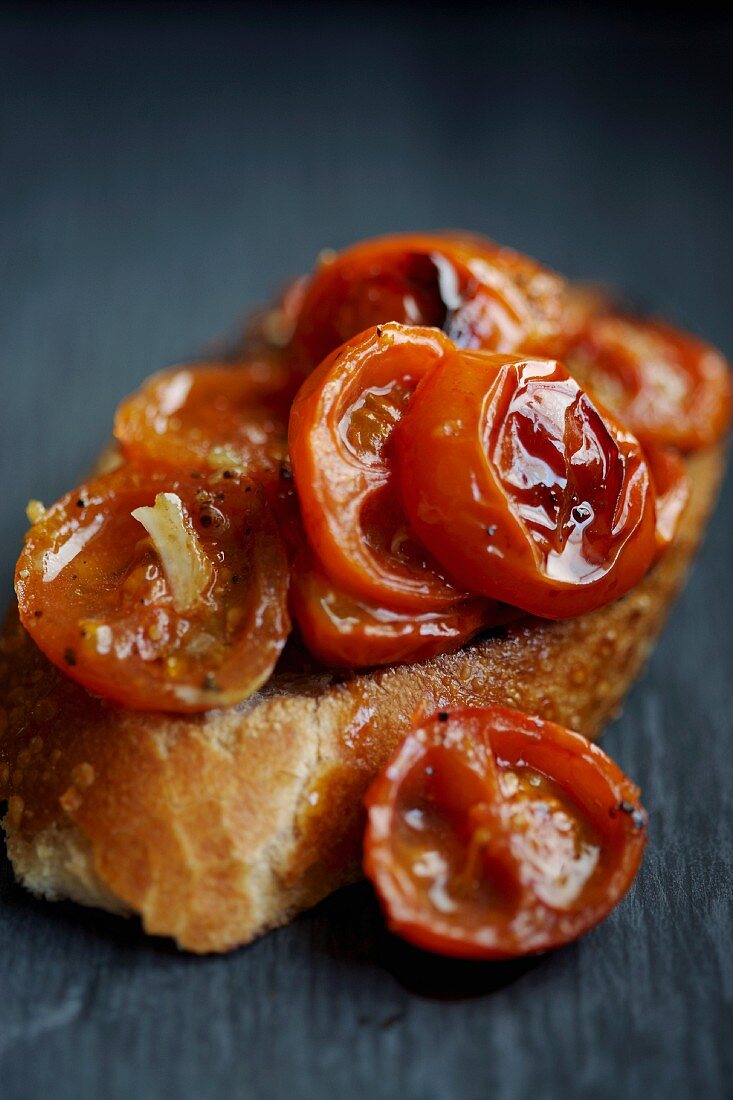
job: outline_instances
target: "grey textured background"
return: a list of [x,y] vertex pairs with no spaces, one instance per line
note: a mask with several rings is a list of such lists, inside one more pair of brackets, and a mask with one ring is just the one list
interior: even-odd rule
[[[311,4],[297,7],[16,8],[0,12],[0,458],[2,471],[0,581],[7,594],[29,496],[52,499],[76,480],[106,436],[116,402],[150,371],[200,349],[312,260],[318,250],[382,231],[452,225],[484,231],[577,276],[602,277],[733,351],[733,22],[715,10],[541,5],[469,9]],[[135,925],[27,898],[0,863],[0,1093],[5,1100],[192,1097],[276,1100],[334,1096],[420,1100],[733,1095],[733,766],[731,647],[733,510],[725,494],[691,581],[648,670],[604,745],[642,786],[651,815],[651,843],[638,883],[621,909],[585,940],[540,961],[501,967],[463,967],[424,959],[388,939],[366,886],[343,892],[291,926],[228,958],[195,960],[142,937]]]

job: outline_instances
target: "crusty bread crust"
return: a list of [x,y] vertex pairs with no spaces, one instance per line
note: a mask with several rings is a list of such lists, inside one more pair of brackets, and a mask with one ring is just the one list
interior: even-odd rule
[[683,580],[713,504],[725,460],[722,446],[689,458],[693,495],[676,542],[642,583],[617,602],[578,619],[550,623],[528,618],[459,652],[424,663],[363,674],[276,676],[259,695],[234,709],[187,716],[132,712],[93,698],[53,667],[33,645],[13,613],[0,642],[0,799],[9,799],[4,828],[17,877],[37,894],[140,915],[147,932],[174,937],[181,947],[196,952],[223,951],[248,942],[359,875],[363,791],[393,750],[417,711],[502,702],[595,736],[616,711],[642,665]]

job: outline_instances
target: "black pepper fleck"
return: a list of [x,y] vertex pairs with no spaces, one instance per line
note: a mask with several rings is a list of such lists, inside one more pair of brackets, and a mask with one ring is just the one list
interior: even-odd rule
[[439,721],[443,722],[447,721],[449,717],[449,713],[446,711],[439,711],[437,716]]
[[64,655],[64,660],[66,664],[72,667],[76,665],[76,657],[73,649],[69,647],[65,650]]
[[639,830],[645,828],[647,821],[647,815],[641,808],[637,807],[632,803],[624,800],[619,803],[617,808],[622,812],[628,814],[631,818],[632,823],[635,828]]

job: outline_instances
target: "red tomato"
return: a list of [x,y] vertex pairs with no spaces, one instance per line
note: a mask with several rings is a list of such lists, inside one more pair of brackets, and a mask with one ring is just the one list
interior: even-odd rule
[[453,348],[449,340],[438,331],[390,324],[364,332],[327,358],[306,381],[292,405],[289,429],[291,460],[306,534],[319,560],[337,584],[367,602],[405,611],[438,611],[450,606],[465,595],[447,582],[411,536],[392,475],[392,436],[417,383]]
[[395,235],[367,241],[324,259],[312,278],[302,302],[291,349],[294,360],[312,368],[337,347],[369,327],[391,321],[443,329],[460,347],[478,347],[501,351],[540,349],[549,354],[561,330],[565,281],[527,257],[476,236],[457,232]]
[[441,612],[393,612],[379,605],[371,605],[350,595],[334,584],[306,549],[296,561],[291,581],[291,607],[307,648],[324,665],[337,668],[363,668],[427,660],[443,653],[455,651],[481,631],[504,624],[517,616],[515,610],[488,600],[468,598]]
[[591,316],[567,355],[568,367],[584,387],[590,392],[645,444],[669,445],[687,451],[710,445],[724,434],[730,422],[731,406],[731,381],[728,366],[722,355],[705,342],[660,322],[635,320],[614,314],[603,313],[598,316]]
[[290,463],[286,461],[280,466],[279,475],[266,483],[265,488],[267,501],[282,536],[290,561],[293,562],[304,546],[305,538],[297,495]]
[[457,352],[442,359],[415,392],[397,433],[397,460],[406,511],[414,532],[455,581],[474,592],[521,608],[530,613],[558,620],[589,611],[626,592],[642,578],[655,554],[654,497],[640,443],[600,412],[560,364],[546,360],[527,360],[482,352]]
[[640,865],[645,841],[646,816],[639,803],[637,788],[601,750],[577,733],[503,707],[439,713],[411,732],[366,795],[368,822],[365,840],[365,872],[375,886],[392,930],[417,946],[440,954],[479,959],[506,958],[545,951],[573,940],[607,916],[628,890]]
[[656,537],[658,554],[660,554],[673,542],[690,497],[690,483],[685,468],[684,462],[675,450],[648,444],[644,449],[646,459],[655,493]]
[[257,311],[248,319],[243,335],[242,343],[248,351],[260,352],[266,356],[272,356],[273,349],[285,349],[291,341],[307,288],[310,280],[309,276],[300,276],[287,285],[271,307]]
[[22,622],[40,649],[68,675],[91,691],[130,707],[148,710],[192,711],[232,705],[248,696],[269,677],[290,630],[286,608],[288,569],[282,542],[256,485],[230,473],[194,478],[126,465],[62,497],[30,530],[16,570],[16,589]]
[[214,364],[190,365],[158,373],[145,382],[139,391],[120,404],[115,419],[115,433],[127,458],[136,462],[168,467],[185,472],[238,467],[253,476],[274,476],[287,456],[287,420],[291,395],[289,373],[274,361],[262,358],[238,365]]
[[564,302],[562,324],[562,347],[558,356],[563,359],[581,338],[591,322],[602,314],[608,314],[614,307],[614,296],[607,288],[599,284],[583,283],[570,283],[567,287]]

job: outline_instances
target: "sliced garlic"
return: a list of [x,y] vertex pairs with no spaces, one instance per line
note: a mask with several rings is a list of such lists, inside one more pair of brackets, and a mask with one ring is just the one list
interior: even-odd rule
[[174,608],[179,614],[191,610],[200,602],[212,580],[213,566],[205,554],[183,503],[176,493],[165,492],[157,494],[154,506],[144,506],[133,510],[131,514],[147,531],[160,558],[165,575],[172,594]]

